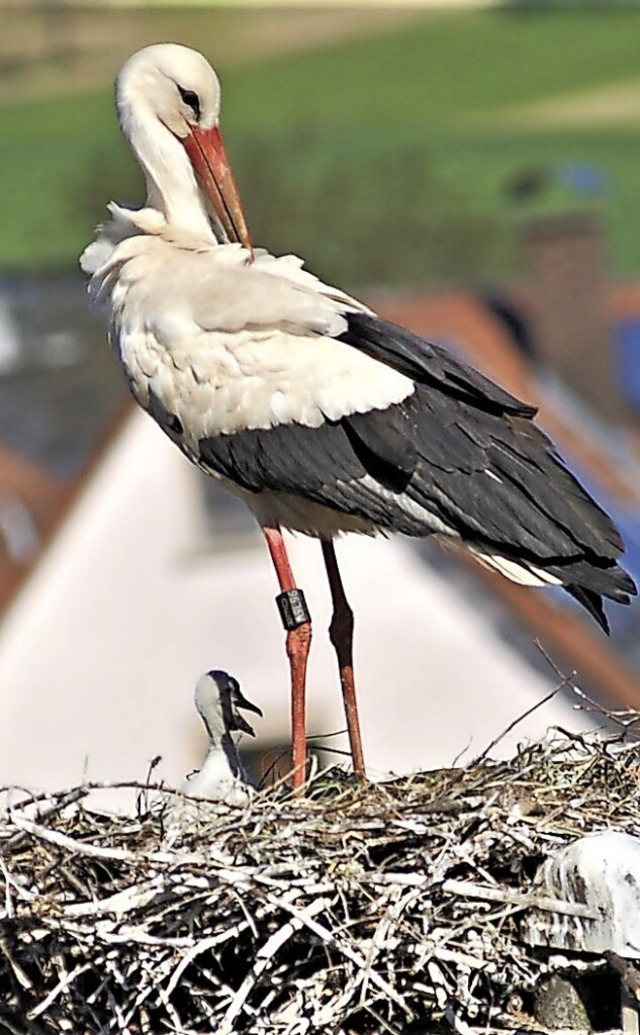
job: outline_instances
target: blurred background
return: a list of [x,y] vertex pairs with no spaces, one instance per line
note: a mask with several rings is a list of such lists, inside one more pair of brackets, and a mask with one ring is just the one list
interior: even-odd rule
[[[77,260],[110,200],[142,202],[140,176],[119,135],[112,100],[112,80],[125,57],[147,42],[174,41],[202,49],[223,79],[223,132],[255,240],[276,253],[295,252],[319,276],[359,295],[384,315],[454,349],[516,394],[540,405],[541,420],[581,480],[615,517],[628,544],[627,568],[640,579],[640,4],[524,2],[362,7],[88,7],[58,0],[35,6],[23,0],[0,15],[0,781],[50,787],[80,780],[141,778],[151,758],[162,756],[159,775],[173,783],[198,761],[201,741],[190,698],[199,673],[215,666],[231,670],[266,715],[246,756],[258,776],[287,750],[288,678],[270,563],[251,518],[187,463],[146,417],[133,411],[103,327],[89,311]],[[357,656],[367,761],[375,775],[443,765],[475,755],[529,708],[535,712],[498,745],[500,751],[554,723],[580,729],[602,721],[566,686],[541,709],[534,707],[569,675],[596,701],[619,712],[640,705],[640,606],[610,608],[610,640],[562,594],[523,590],[427,543],[353,541],[338,546],[357,621]],[[310,676],[310,723],[317,736],[343,729],[337,675],[325,632],[330,610],[316,543],[294,540],[294,559],[317,621]],[[314,742],[322,764],[340,757],[322,749],[345,747],[341,737]]]

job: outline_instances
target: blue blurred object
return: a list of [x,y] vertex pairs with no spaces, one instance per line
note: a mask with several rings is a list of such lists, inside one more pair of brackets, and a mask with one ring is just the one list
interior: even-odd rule
[[598,167],[578,162],[564,162],[558,164],[556,168],[557,180],[559,184],[568,189],[579,193],[591,195],[602,195],[609,190],[611,182],[610,175],[604,170]]
[[611,188],[611,175],[600,167],[577,161],[561,161],[561,162],[533,164],[519,167],[508,177],[504,184],[504,191],[517,202],[527,202],[544,199],[550,195],[559,193],[564,198],[579,195],[592,199],[603,197]]
[[640,410],[640,318],[636,317],[615,323],[613,330],[614,339],[617,343],[617,357],[616,372],[622,395],[626,402],[635,409]]

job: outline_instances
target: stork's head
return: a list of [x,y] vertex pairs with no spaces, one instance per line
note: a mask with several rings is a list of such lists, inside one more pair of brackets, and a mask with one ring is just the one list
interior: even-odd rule
[[202,54],[189,48],[175,44],[154,44],[139,50],[126,61],[116,78],[116,101],[120,118],[125,122],[132,108],[145,107],[179,139],[184,140],[195,127],[207,131],[218,125],[220,112],[220,85],[216,74]]
[[223,670],[213,670],[202,676],[198,682],[195,693],[195,701],[197,709],[212,739],[217,735],[234,731],[243,731],[255,737],[255,732],[238,709],[243,709],[262,716],[262,710],[246,699],[242,693],[238,681]]
[[[221,233],[216,235],[223,240],[239,242],[250,249],[251,244],[241,203],[219,129],[221,91],[217,76],[205,58],[197,51],[175,44],[154,44],[136,52],[123,66],[116,80],[116,102],[120,124],[144,172],[152,200],[164,209],[168,218],[179,209],[179,202],[187,208],[189,190],[199,190]],[[182,146],[183,163],[178,152],[172,149],[167,133]]]

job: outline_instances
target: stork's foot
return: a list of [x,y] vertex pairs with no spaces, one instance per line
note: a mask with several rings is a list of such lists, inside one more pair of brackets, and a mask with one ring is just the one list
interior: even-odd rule
[[264,526],[263,531],[277,575],[281,591],[276,599],[282,622],[287,634],[286,645],[291,674],[292,756],[293,767],[292,784],[295,791],[301,791],[306,781],[306,669],[312,634],[311,621],[303,592],[296,585],[281,531],[278,527]]
[[333,613],[329,629],[329,634],[337,657],[354,772],[359,779],[365,779],[366,774],[358,713],[353,666],[353,648],[354,616],[345,594],[332,541],[322,541],[322,547],[333,603]]
[[342,691],[354,773],[359,779],[364,780],[366,775],[358,712],[353,668],[352,664],[343,664],[339,662],[340,679]]
[[347,725],[350,743],[354,773],[361,779],[365,779],[365,768],[356,698],[352,651],[354,624],[353,612],[345,598],[343,605],[334,611],[329,628],[329,635],[337,657]]
[[278,608],[286,634],[286,649],[290,664],[292,695],[292,783],[295,790],[299,790],[305,783],[307,758],[306,741],[306,708],[305,691],[307,662],[312,636],[311,618],[303,591],[296,587],[282,592],[276,599]]
[[295,791],[300,791],[304,786],[306,779],[307,753],[306,738],[306,704],[305,691],[307,662],[312,636],[311,621],[306,621],[287,633],[286,648],[290,664],[292,695],[291,723],[292,729],[292,785]]
[[287,653],[291,675],[291,750],[293,771],[292,780],[294,790],[299,791],[307,777],[307,703],[304,691],[307,681],[307,664],[312,638],[311,617],[302,589],[286,589],[275,598],[287,636]]

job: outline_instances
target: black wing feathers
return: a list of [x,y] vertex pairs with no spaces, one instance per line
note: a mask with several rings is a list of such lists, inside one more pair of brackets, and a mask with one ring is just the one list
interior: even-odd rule
[[[376,484],[382,485],[390,467],[388,459],[380,459],[370,447],[353,448],[354,439],[343,422],[327,422],[318,429],[296,425],[280,425],[267,430],[251,430],[202,440],[199,445],[199,465],[223,475],[250,492],[270,491],[288,493],[389,528],[414,536],[427,534],[424,520],[397,512],[395,524],[389,519],[394,510],[376,489]],[[364,481],[372,471],[373,483]]]
[[348,315],[348,330],[338,337],[346,343],[400,371],[418,383],[435,385],[463,398],[485,409],[501,413],[510,413],[533,417],[537,412],[536,408],[520,401],[469,365],[458,359],[442,347],[427,341],[418,335],[392,323],[367,314],[355,313]]
[[396,492],[402,492],[406,490],[419,464],[419,455],[412,443],[404,410],[399,410],[389,421],[389,411],[373,410],[365,414],[355,414],[341,421],[355,454],[361,462],[365,471],[386,487]]
[[310,428],[294,424],[218,436],[200,443],[200,461],[252,492],[268,490],[296,495],[378,524],[382,528],[421,536],[443,530],[484,551],[529,564],[556,576],[602,625],[606,625],[600,599],[603,595],[625,602],[636,587],[616,561],[625,547],[612,521],[573,477],[545,434],[531,422],[536,411],[442,349],[401,328],[370,316],[350,313],[343,341],[413,378],[416,390],[399,404]]

